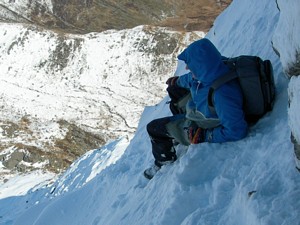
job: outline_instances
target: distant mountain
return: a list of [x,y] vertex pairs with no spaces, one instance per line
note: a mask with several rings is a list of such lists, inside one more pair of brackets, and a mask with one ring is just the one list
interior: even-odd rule
[[228,6],[231,0],[189,0],[191,1],[181,0],[176,1],[170,0],[154,0],[150,1],[144,0],[138,0],[129,2],[124,0],[117,1],[107,0],[44,0],[40,1],[24,0],[20,1],[10,0],[0,0],[0,20],[8,22],[18,22],[34,24],[53,29],[62,29],[69,32],[76,33],[98,32],[110,29],[121,29],[132,28],[139,25],[153,25],[173,27],[177,30],[191,31],[195,30],[208,31],[217,15]]

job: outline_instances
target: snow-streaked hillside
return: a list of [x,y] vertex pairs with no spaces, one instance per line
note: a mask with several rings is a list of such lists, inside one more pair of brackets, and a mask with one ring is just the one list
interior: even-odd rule
[[[36,13],[45,14],[49,16],[53,11],[53,6],[51,0],[42,0],[38,1],[24,0],[0,0],[0,20],[2,21],[13,22],[33,22],[33,16],[34,12]],[[47,18],[45,15],[44,22],[46,22]],[[40,7],[40,10],[36,10],[39,9]]]
[[[19,25],[1,24],[1,69],[1,98],[4,109],[1,113],[7,113],[1,117],[15,119],[23,115],[29,115],[47,120],[62,118],[96,129],[103,129],[103,133],[107,134],[112,128],[117,136],[134,130],[143,107],[148,104],[156,104],[160,99],[164,88],[163,80],[173,74],[175,62],[175,56],[183,42],[177,41],[186,38],[179,33],[156,29],[152,31],[150,27],[138,27],[132,30],[116,31],[109,31],[101,33],[92,33],[84,36],[62,35],[43,30],[39,31],[35,28]],[[161,37],[153,35],[153,32],[161,32]],[[194,40],[187,37],[187,41]],[[14,109],[14,114],[10,113]],[[97,119],[102,116],[102,120]]]
[[[14,164],[21,170],[29,166],[34,167],[33,163],[43,163],[49,166],[52,170],[63,169],[66,161],[70,161],[87,151],[100,146],[109,140],[124,136],[130,136],[134,133],[144,106],[158,103],[164,95],[164,80],[173,75],[176,63],[176,56],[180,50],[190,42],[203,36],[203,32],[182,33],[170,31],[163,28],[153,28],[149,26],[141,26],[134,29],[118,31],[112,30],[101,33],[92,33],[85,35],[70,35],[49,31],[32,26],[1,23],[0,40],[0,99],[1,109],[0,113],[1,149],[0,154],[5,160],[10,158],[13,153],[23,151],[26,156],[38,151],[43,154],[44,158],[35,160],[31,159],[26,162],[8,162],[11,168]],[[63,162],[57,162],[59,158],[63,158]]]
[[[250,129],[249,135],[244,140],[220,144],[205,143],[191,146],[187,149],[179,145],[178,150],[179,158],[173,165],[164,166],[150,182],[143,178],[142,171],[153,162],[150,143],[145,127],[154,118],[170,115],[167,103],[168,97],[164,98],[158,105],[146,107],[140,119],[138,129],[129,144],[123,139],[112,142],[102,149],[89,152],[71,166],[69,170],[51,186],[36,189],[23,196],[13,196],[1,199],[0,204],[6,206],[0,208],[0,224],[31,225],[104,225],[143,224],[164,225],[168,224],[195,225],[270,225],[299,225],[300,211],[300,176],[294,165],[293,148],[290,142],[290,129],[288,123],[288,96],[287,89],[289,80],[285,78],[280,60],[273,50],[272,45],[273,38],[280,15],[275,0],[236,1],[216,20],[215,25],[207,35],[226,56],[233,56],[244,54],[255,54],[273,61],[277,91],[277,99],[273,110]],[[281,2],[292,9],[300,5],[294,1]],[[289,111],[293,113],[299,112],[299,108],[290,108]],[[277,49],[284,48],[281,42],[276,42]],[[284,56],[283,61],[290,61],[290,56]],[[116,158],[113,154],[116,150],[120,155]],[[299,87],[294,87],[299,94]],[[176,71],[181,71],[181,67]]]

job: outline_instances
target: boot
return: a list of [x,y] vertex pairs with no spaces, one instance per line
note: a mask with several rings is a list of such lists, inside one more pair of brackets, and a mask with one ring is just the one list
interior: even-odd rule
[[149,178],[149,180],[153,178],[156,173],[161,169],[161,166],[168,165],[172,163],[177,159],[176,155],[175,155],[172,160],[164,161],[162,162],[155,160],[155,163],[150,167],[144,171],[144,175],[148,180]]
[[149,178],[149,180],[153,178],[156,173],[162,168],[158,166],[154,164],[155,165],[153,165],[144,171],[144,175],[148,180]]

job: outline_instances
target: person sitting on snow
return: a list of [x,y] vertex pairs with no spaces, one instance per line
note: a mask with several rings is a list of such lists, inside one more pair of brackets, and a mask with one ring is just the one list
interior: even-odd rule
[[147,131],[150,137],[152,146],[152,152],[155,160],[154,165],[144,171],[145,178],[151,179],[162,166],[173,162],[177,159],[176,152],[173,146],[175,142],[185,145],[196,144],[204,142],[219,143],[240,140],[246,136],[248,126],[244,117],[242,92],[237,80],[233,80],[223,85],[215,91],[213,99],[216,113],[212,113],[209,109],[207,99],[209,89],[214,80],[221,76],[229,71],[229,67],[223,63],[221,54],[212,43],[209,39],[204,38],[190,44],[178,57],[178,59],[184,61],[187,68],[190,72],[181,76],[175,76],[168,79],[166,83],[171,87],[175,87],[188,89],[191,95],[191,98],[186,105],[186,109],[184,113],[154,120],[147,125]]

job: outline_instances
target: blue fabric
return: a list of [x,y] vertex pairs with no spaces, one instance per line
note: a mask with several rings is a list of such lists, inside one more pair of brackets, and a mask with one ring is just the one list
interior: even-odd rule
[[244,113],[242,108],[243,104],[243,99],[241,90],[239,86],[238,81],[234,80],[223,85],[215,91],[214,98],[214,103],[216,114],[212,114],[209,109],[207,99],[209,89],[213,81],[224,74],[229,71],[228,66],[223,63],[221,54],[216,48],[208,39],[204,38],[193,43],[184,50],[178,57],[179,60],[183,60],[186,64],[190,72],[179,77],[177,81],[177,85],[189,89],[193,99],[188,103],[187,107],[193,108],[200,112],[207,118],[219,118],[221,125],[213,129],[206,130],[206,141],[211,142],[222,142],[239,140],[247,135],[247,123],[244,118]]

